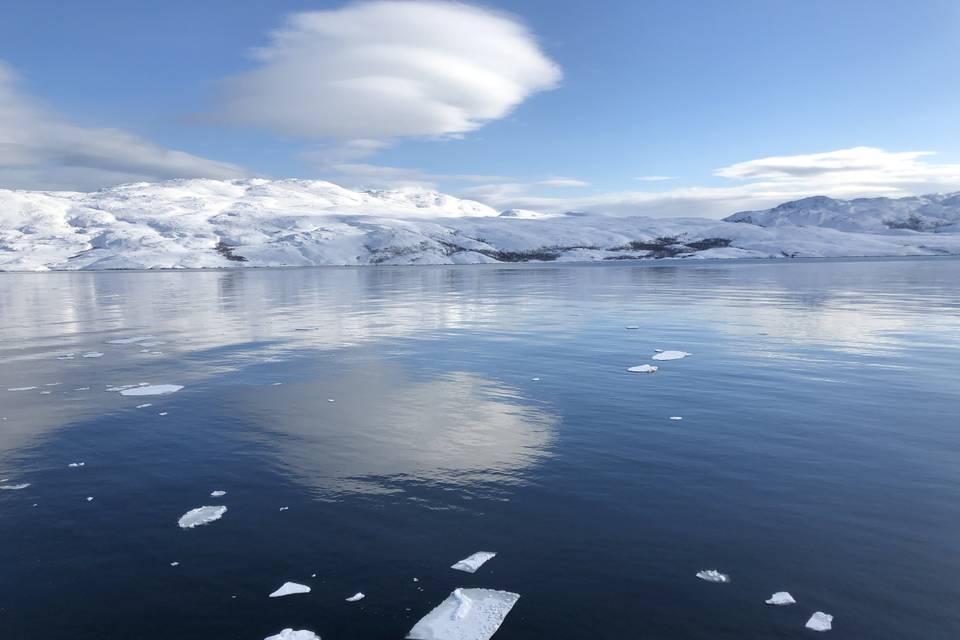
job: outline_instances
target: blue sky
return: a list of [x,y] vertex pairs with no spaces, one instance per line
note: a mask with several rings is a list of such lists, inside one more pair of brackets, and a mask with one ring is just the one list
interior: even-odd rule
[[[428,2],[364,3],[271,1],[57,2],[7,3],[0,24],[0,187],[89,189],[138,178],[262,176],[320,178],[355,187],[424,186],[476,198],[501,207],[578,208],[650,215],[716,215],[819,192],[840,196],[895,195],[960,189],[960,3],[952,1],[769,0],[557,3],[539,0],[458,5]],[[407,53],[417,58],[413,66],[396,66]],[[405,94],[412,82],[419,97]],[[460,83],[464,75],[484,81]]]

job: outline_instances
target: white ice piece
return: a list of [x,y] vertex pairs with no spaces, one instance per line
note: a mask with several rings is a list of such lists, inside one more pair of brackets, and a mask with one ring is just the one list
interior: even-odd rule
[[810,618],[805,625],[805,627],[815,631],[825,632],[831,630],[833,617],[832,615],[817,611]]
[[291,582],[285,582],[282,586],[270,594],[269,595],[271,598],[303,593],[308,593],[312,590],[309,586]]
[[182,385],[168,384],[152,385],[142,386],[119,390],[120,395],[127,396],[142,396],[165,395],[174,393],[184,388]]
[[638,325],[629,325],[625,327],[627,328],[625,329],[632,330],[636,330],[640,328]]
[[211,498],[212,497],[221,497],[225,495],[226,495],[226,491],[220,490],[215,490],[210,493]]
[[662,361],[675,360],[682,359],[693,354],[683,351],[668,350],[655,353],[652,357],[653,360]]
[[193,528],[197,526],[204,525],[219,520],[227,511],[227,506],[203,506],[191,510],[185,513],[178,521],[178,526],[185,529]]
[[164,416],[168,415],[168,412],[159,412],[158,415],[160,416]]
[[673,421],[678,421],[683,420],[682,416],[670,416],[669,419]]
[[67,466],[70,468],[76,468],[85,466],[85,462],[75,462],[73,463],[69,463]]
[[152,403],[146,403],[138,405],[135,407],[139,409],[151,407],[152,405]]
[[451,568],[457,570],[469,573],[474,573],[485,563],[496,556],[496,552],[478,551],[452,565]]
[[22,483],[20,484],[14,484],[10,485],[4,484],[0,484],[0,490],[21,490],[29,487],[31,483]]
[[24,386],[26,387],[22,387],[8,388],[7,391],[11,392],[24,391],[37,389],[39,387],[33,386]]
[[90,496],[89,495],[86,499],[86,501],[90,502],[94,500],[94,497]]
[[265,640],[321,640],[320,636],[308,630],[294,630],[291,628],[285,628],[277,634],[265,638]]
[[406,637],[411,640],[489,640],[499,628],[520,596],[515,593],[486,589],[474,588],[466,589],[458,588],[440,604],[416,623]]
[[627,369],[628,372],[639,373],[654,373],[658,370],[658,366],[652,365],[644,364],[642,365],[634,366]]
[[357,592],[356,594],[345,599],[348,602],[356,602],[362,600],[365,596],[366,595],[361,592]]
[[179,566],[180,563],[178,561],[174,561],[170,563],[171,568],[172,567],[176,567]]
[[103,356],[104,354],[101,352],[88,352],[82,354],[83,359],[84,358],[98,358]]
[[764,602],[767,604],[779,606],[791,605],[797,603],[789,592],[782,591],[773,593],[771,597]]
[[695,577],[709,582],[720,583],[727,583],[731,581],[729,575],[721,573],[719,571],[711,569],[712,570],[704,570],[697,573]]

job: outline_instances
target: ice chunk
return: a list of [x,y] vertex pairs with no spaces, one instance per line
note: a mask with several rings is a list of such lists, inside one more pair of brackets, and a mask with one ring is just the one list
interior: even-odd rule
[[113,344],[117,345],[138,343],[146,340],[150,340],[154,338],[151,334],[146,336],[139,336],[128,338],[118,339],[114,339],[106,341],[107,344]]
[[535,377],[530,380],[534,381],[540,381],[540,378],[539,377]]
[[29,487],[31,483],[22,483],[20,484],[14,484],[10,485],[6,484],[0,484],[0,490],[21,490]]
[[658,370],[658,366],[645,364],[631,367],[627,369],[627,371],[637,373],[653,373]]
[[226,495],[226,491],[220,490],[215,490],[210,493],[211,498],[212,497],[221,497],[225,495]]
[[73,463],[69,463],[68,466],[70,468],[76,468],[85,466],[85,462],[75,462]]
[[83,391],[90,390],[90,387],[78,387],[80,388],[75,388],[74,391]]
[[631,330],[636,330],[640,328],[639,326],[635,325],[630,325],[626,326],[626,329]]
[[59,360],[66,360],[73,359],[75,358],[75,354],[71,353],[67,353],[69,354],[64,354],[56,357]]
[[151,407],[152,405],[152,403],[143,403],[145,404],[136,405],[136,408],[140,409],[145,408]]
[[312,589],[308,586],[291,582],[285,582],[282,586],[270,594],[269,595],[271,598],[303,593],[309,593]]
[[362,592],[358,592],[352,596],[345,599],[348,602],[356,602],[361,600],[366,596]]
[[191,510],[185,513],[178,521],[179,527],[186,529],[210,523],[220,519],[227,511],[227,506],[203,506]]
[[24,386],[26,387],[22,387],[8,388],[7,391],[11,392],[24,391],[37,389],[39,387],[33,386]]
[[327,402],[331,403],[335,402],[335,400],[331,398],[329,398],[328,397]]
[[805,627],[813,630],[823,632],[831,630],[833,617],[832,615],[817,611],[810,618],[806,623]]
[[171,562],[170,565],[171,567],[175,567],[179,566],[180,563],[177,561],[173,561],[175,562]]
[[487,640],[493,636],[520,596],[515,593],[478,588],[462,589],[458,588],[446,599],[416,623],[406,637],[411,640]]
[[775,592],[770,598],[766,600],[766,604],[781,606],[795,604],[795,600],[789,592]]
[[164,416],[168,415],[168,412],[159,412],[158,415],[160,416]]
[[719,583],[726,583],[730,582],[729,576],[716,570],[704,570],[697,573],[696,576],[700,579],[710,582]]
[[83,358],[98,358],[103,356],[104,354],[101,352],[88,352],[83,354],[82,355]]
[[285,511],[289,509],[289,507],[287,506],[283,506],[279,508],[279,511]]
[[141,386],[119,390],[120,395],[127,396],[142,396],[165,395],[174,393],[184,388],[182,385],[167,384]]
[[452,565],[451,568],[457,570],[469,573],[474,573],[485,563],[496,556],[496,552],[478,551]]
[[94,497],[90,496],[89,495],[86,499],[86,501],[90,502],[94,500]]
[[665,361],[682,359],[692,354],[682,351],[667,350],[656,353],[652,356],[652,360]]
[[670,416],[669,419],[673,421],[678,421],[683,420],[682,416]]
[[294,630],[291,628],[286,628],[277,634],[265,638],[265,640],[321,640],[320,636],[308,630]]

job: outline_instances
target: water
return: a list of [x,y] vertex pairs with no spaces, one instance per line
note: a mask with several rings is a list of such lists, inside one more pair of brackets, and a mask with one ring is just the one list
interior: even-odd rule
[[[953,639],[960,635],[960,260],[924,260],[759,262],[642,265],[449,267],[0,275],[0,479],[32,485],[21,491],[0,491],[0,637],[84,639],[263,638],[285,627],[313,629],[326,640],[400,638],[455,587],[489,586],[522,594],[496,640],[531,638],[795,638],[816,609],[836,616],[830,638]],[[191,530],[178,529],[177,519],[192,507],[222,504],[230,508],[222,520]],[[185,385],[169,396],[123,397],[106,386],[143,383]],[[693,352],[683,360],[660,362],[657,374],[628,374],[626,367],[650,362],[656,348]],[[499,553],[473,576],[447,568],[478,549]],[[311,594],[267,599],[285,580],[309,584]],[[780,589],[793,593],[798,605],[768,608],[763,600]],[[731,584],[710,584],[694,578],[704,568],[731,574]],[[109,344],[112,340],[145,335],[162,344]],[[359,590],[368,596],[358,604],[343,601]]]

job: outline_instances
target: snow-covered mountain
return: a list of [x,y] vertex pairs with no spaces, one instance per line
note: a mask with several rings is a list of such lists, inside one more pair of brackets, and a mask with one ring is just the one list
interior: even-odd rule
[[896,199],[886,198],[861,198],[850,200],[842,200],[819,196],[788,202],[768,210],[739,212],[724,219],[731,222],[744,222],[766,227],[789,226],[811,226],[826,227],[847,231],[882,233],[887,231],[904,229],[916,231],[958,231],[960,223],[960,192],[946,194],[937,194]]
[[960,194],[891,200],[842,201],[819,198],[801,200],[766,211],[737,214],[724,221],[699,218],[628,218],[578,213],[546,215],[517,209],[502,214],[483,204],[423,190],[353,191],[328,182],[299,180],[217,180],[197,179],[123,185],[90,193],[0,190],[0,270],[47,270],[394,264],[452,264],[546,260],[609,260],[655,258],[817,257],[960,254]]

